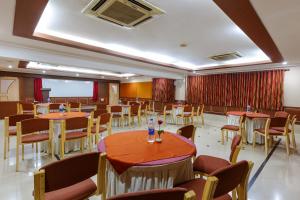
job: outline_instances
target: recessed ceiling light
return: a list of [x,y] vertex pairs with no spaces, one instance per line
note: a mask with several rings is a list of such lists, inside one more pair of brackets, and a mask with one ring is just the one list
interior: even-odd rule
[[41,72],[44,74],[47,72],[44,70]]
[[79,77],[79,74],[77,72],[76,76]]
[[102,80],[104,77],[105,76],[101,76]]
[[126,77],[126,79],[129,79],[129,77]]
[[197,71],[193,71],[194,75],[196,72]]
[[12,67],[12,65],[10,65],[7,67],[11,69]]
[[287,61],[285,61],[281,63],[284,65],[287,65]]

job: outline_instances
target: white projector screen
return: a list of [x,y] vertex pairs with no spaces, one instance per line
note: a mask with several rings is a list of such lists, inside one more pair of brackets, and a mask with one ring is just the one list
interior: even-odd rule
[[42,79],[42,82],[43,88],[51,88],[51,90],[49,96],[52,97],[92,97],[93,95],[93,82],[91,81],[81,81],[69,80],[49,79]]

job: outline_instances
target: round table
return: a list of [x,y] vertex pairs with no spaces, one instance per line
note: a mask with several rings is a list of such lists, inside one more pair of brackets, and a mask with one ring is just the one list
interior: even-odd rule
[[[247,142],[249,143],[253,143],[253,134],[254,130],[260,128],[264,128],[265,123],[267,118],[271,117],[270,116],[270,115],[262,113],[249,112],[237,111],[229,111],[228,113],[227,111],[228,120],[228,124],[232,125],[236,125],[239,126],[239,119],[241,115],[246,115],[245,126],[245,133],[247,137]],[[256,142],[257,143],[262,144],[265,142],[264,141],[263,137],[257,137]]]
[[[54,122],[54,137],[53,135],[54,150],[55,154],[58,154],[59,152],[59,137],[61,130],[61,125],[60,121],[63,120],[76,117],[89,117],[89,113],[81,112],[66,112],[62,113],[58,112],[59,113],[51,113],[38,115],[37,117],[42,119],[46,119],[53,120]],[[79,142],[67,142],[65,146],[65,151],[67,152],[80,147]],[[47,144],[43,144],[41,147],[42,151],[45,151],[47,148]]]
[[109,197],[124,193],[141,191],[153,189],[160,189],[171,188],[175,185],[191,179],[193,178],[192,158],[196,153],[196,148],[192,141],[176,134],[166,132],[162,134],[162,143],[147,143],[148,132],[144,130],[140,131],[131,131],[114,134],[105,138],[98,143],[98,150],[101,152],[106,152],[108,161],[106,173],[107,177],[107,197]]

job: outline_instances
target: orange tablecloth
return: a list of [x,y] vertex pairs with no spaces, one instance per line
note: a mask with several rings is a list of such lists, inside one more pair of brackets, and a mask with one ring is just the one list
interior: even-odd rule
[[147,142],[147,131],[132,131],[128,132],[120,133],[109,136],[104,139],[107,156],[108,159],[118,173],[120,174],[127,170],[129,167],[139,165],[139,163],[142,163],[159,160],[177,157],[191,155],[191,156],[196,154],[196,150],[195,146],[191,145],[170,133],[165,132],[162,136],[162,143],[154,143],[152,144]]
[[46,114],[38,115],[38,118],[54,120],[61,120],[70,118],[79,117],[85,117],[89,116],[89,113],[81,112],[68,112],[62,113],[56,112],[58,113],[50,113]]
[[240,116],[246,114],[246,117],[251,118],[249,119],[254,118],[266,118],[270,117],[270,115],[262,113],[249,112],[237,111],[231,111],[227,112],[227,115],[233,115]]

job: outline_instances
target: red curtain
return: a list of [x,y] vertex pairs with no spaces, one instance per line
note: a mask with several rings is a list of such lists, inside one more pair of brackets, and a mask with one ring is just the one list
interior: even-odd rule
[[40,78],[35,78],[34,81],[34,97],[35,101],[37,101],[42,102],[43,100],[42,89],[41,91],[42,87],[42,79]]
[[98,92],[98,81],[95,80],[93,83],[93,95],[92,99],[94,102],[98,101],[99,97]]
[[284,70],[273,70],[269,71],[251,72],[241,73],[219,74],[214,75],[192,76],[188,76],[187,99],[188,103],[197,104],[202,104],[216,106],[246,107],[248,105],[257,109],[280,110],[283,108],[283,92],[284,74]]
[[175,90],[174,81],[173,79],[155,78],[154,77],[152,84],[152,97],[154,101],[167,102],[173,102],[175,99]]

